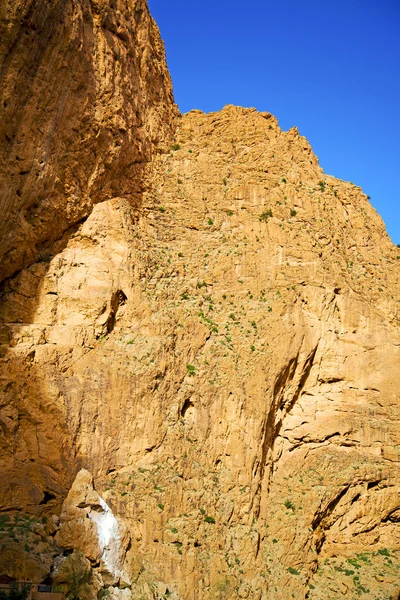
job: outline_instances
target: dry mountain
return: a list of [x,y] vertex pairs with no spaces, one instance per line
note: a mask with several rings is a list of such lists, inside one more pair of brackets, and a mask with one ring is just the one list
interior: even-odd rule
[[208,115],[196,110],[180,117],[174,104],[161,40],[144,0],[84,0],[36,2],[22,0],[1,3],[1,187],[0,410],[0,578],[52,582],[69,591],[73,569],[92,574],[90,585],[81,584],[80,597],[119,600],[236,600],[331,600],[335,598],[397,600],[400,588],[399,365],[400,251],[390,241],[382,221],[358,186],[324,174],[306,139],[295,129],[283,132],[272,114],[232,106]]

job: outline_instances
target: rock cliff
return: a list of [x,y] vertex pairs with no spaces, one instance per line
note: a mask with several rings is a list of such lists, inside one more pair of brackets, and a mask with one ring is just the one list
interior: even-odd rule
[[30,0],[4,0],[0,7],[0,256],[1,263],[0,281],[23,267],[49,255],[51,244],[77,223],[89,215],[94,204],[116,196],[123,196],[138,204],[143,186],[143,167],[154,151],[162,149],[169,138],[176,113],[161,39],[144,0],[48,0],[41,2]]
[[[98,193],[89,186],[91,153],[97,135],[66,153],[62,143],[65,130],[53,134],[61,145],[52,176],[63,171],[63,161],[77,161],[67,173],[83,181],[76,203],[63,187],[58,196],[50,185],[27,185],[43,216],[33,217],[30,240],[42,218],[53,231],[46,237],[46,260],[25,253],[23,243],[14,244],[19,257],[3,261],[6,275],[1,296],[1,477],[0,503],[3,556],[20,555],[20,566],[0,558],[0,575],[43,579],[52,571],[55,582],[68,561],[81,560],[83,569],[93,568],[92,596],[106,592],[111,599],[265,599],[398,598],[400,493],[399,466],[400,251],[389,240],[382,222],[359,187],[324,174],[307,140],[295,129],[283,133],[272,114],[230,106],[208,115],[196,110],[176,119],[160,43],[143,2],[127,2],[129,13],[146,25],[135,31],[132,22],[121,42],[126,50],[126,66],[144,86],[138,97],[114,83],[128,109],[141,110],[143,143],[132,148],[132,121],[126,121],[126,149],[102,166]],[[114,32],[122,2],[102,4],[79,2],[88,20],[80,32],[100,33],[116,43]],[[142,149],[136,171],[124,177],[124,159]],[[116,105],[109,96],[98,115],[100,126]],[[134,62],[142,43],[152,66],[145,77],[147,61]],[[72,229],[64,211],[68,206],[79,212]],[[9,225],[18,214],[18,204],[8,205]],[[22,18],[18,11],[7,18],[11,24]],[[77,144],[79,135],[71,130],[71,144]],[[95,155],[105,161],[101,143]],[[82,111],[78,129],[88,122]],[[98,86],[108,76],[100,69]],[[33,124],[22,123],[26,136]],[[83,96],[92,82],[86,76]],[[19,273],[9,275],[18,262]]]

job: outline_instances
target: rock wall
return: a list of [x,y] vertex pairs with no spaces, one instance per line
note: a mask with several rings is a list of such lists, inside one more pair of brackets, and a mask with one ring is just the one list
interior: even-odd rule
[[[55,514],[80,466],[93,473],[97,492],[130,535],[129,550],[121,551],[122,590],[116,580],[103,579],[112,596],[195,599],[224,598],[332,598],[341,593],[353,598],[395,597],[398,592],[400,491],[399,484],[399,253],[385,232],[383,223],[358,187],[323,174],[307,141],[295,130],[282,132],[273,116],[230,106],[209,116],[195,110],[183,117],[170,151],[154,158],[139,212],[123,197],[98,203],[85,221],[46,265],[35,263],[5,283],[1,308],[3,349],[2,478],[10,484],[2,489],[1,506],[46,515]],[[75,544],[62,531],[75,532],[77,549],[85,537],[72,525],[68,499],[57,543],[68,549]],[[86,553],[96,565],[98,545]],[[84,511],[95,510],[93,500],[81,503]]]
[[[70,567],[94,573],[84,596],[93,599],[105,591],[112,600],[150,599],[201,600],[246,598],[260,600],[359,598],[372,600],[398,597],[400,493],[399,353],[400,253],[387,236],[384,225],[359,187],[324,174],[308,143],[295,128],[283,133],[272,114],[230,106],[209,115],[194,110],[177,121],[161,42],[144,2],[50,2],[2,6],[3,110],[10,110],[10,118],[1,120],[7,144],[22,151],[6,153],[0,168],[10,187],[2,202],[3,281],[0,305],[0,509],[0,576],[44,580],[49,573],[65,586]],[[42,176],[37,166],[46,150]]]
[[170,79],[165,63],[164,48],[157,28],[149,13],[145,0],[48,0],[41,2],[30,0],[5,0],[0,7],[0,280],[41,258],[45,260],[49,255],[51,244],[77,223],[89,215],[94,204],[116,196],[123,196],[133,204],[139,203],[143,185],[143,167],[153,153],[168,145],[177,112],[173,101]]

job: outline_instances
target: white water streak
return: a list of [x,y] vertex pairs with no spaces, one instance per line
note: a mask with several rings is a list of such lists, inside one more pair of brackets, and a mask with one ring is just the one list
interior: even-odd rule
[[99,497],[99,499],[102,511],[91,510],[88,517],[96,524],[98,532],[98,537],[99,545],[102,551],[102,558],[105,565],[111,574],[117,577],[121,577],[120,564],[120,534],[118,522],[110,508],[103,499]]

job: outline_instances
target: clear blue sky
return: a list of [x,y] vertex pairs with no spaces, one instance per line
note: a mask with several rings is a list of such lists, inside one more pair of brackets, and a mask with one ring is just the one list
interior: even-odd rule
[[226,104],[249,106],[274,113],[284,131],[296,125],[310,142],[325,172],[361,186],[385,221],[389,233],[395,244],[400,242],[400,0],[246,0],[148,0],[151,11],[159,26],[166,45],[168,63],[173,79],[175,98],[182,113],[195,108],[208,112],[218,110]]

